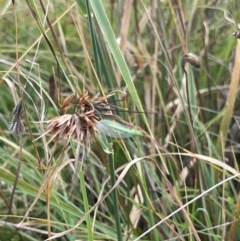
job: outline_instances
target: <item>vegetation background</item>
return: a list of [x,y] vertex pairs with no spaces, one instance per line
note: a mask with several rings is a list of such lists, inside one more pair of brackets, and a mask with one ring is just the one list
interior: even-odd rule
[[[1,72],[0,105],[0,240],[192,240],[240,240],[239,217],[240,203],[239,190],[239,111],[238,86],[240,70],[240,40],[231,35],[239,28],[240,2],[236,0],[114,0],[38,1],[28,0],[10,1],[0,1],[0,68]],[[64,138],[50,142],[51,134],[42,135],[46,126],[43,122],[62,115],[59,109],[64,98],[73,93],[81,96],[86,89],[90,97],[107,94],[115,90],[115,105],[129,110],[116,113],[125,121],[141,129],[144,136],[134,136],[124,139],[108,139],[108,147],[114,151],[108,155],[96,141],[92,141],[88,155],[84,151],[84,143],[80,143],[73,138],[67,144]],[[26,132],[17,135],[9,130],[13,109],[22,98],[23,106],[20,116]],[[183,59],[190,52],[198,56],[201,67],[197,69]],[[192,122],[189,115],[186,88],[188,88]]]

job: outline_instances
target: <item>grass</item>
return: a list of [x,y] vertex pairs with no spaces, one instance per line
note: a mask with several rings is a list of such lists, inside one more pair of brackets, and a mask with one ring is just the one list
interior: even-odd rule
[[[237,29],[239,10],[237,1],[218,1],[218,4],[187,0],[183,1],[107,1],[85,0],[52,2],[27,0],[13,3],[9,1],[0,3],[1,28],[0,35],[1,46],[0,59],[1,72],[0,105],[0,178],[1,182],[0,223],[0,240],[202,240],[240,240],[238,213],[240,209],[239,180],[239,93],[239,40],[232,35]],[[200,62],[200,69],[193,68],[190,61],[185,61],[185,71],[182,67],[182,58],[195,54]],[[13,110],[21,99],[23,103]],[[80,101],[86,94],[89,98]]]

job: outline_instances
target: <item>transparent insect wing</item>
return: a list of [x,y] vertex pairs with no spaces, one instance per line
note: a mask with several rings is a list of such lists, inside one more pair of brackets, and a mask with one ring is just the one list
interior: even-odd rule
[[109,137],[118,138],[127,138],[131,137],[135,135],[142,135],[142,133],[141,132],[124,125],[114,121],[109,120],[105,120],[103,119],[97,123],[97,127],[100,133],[101,133]]

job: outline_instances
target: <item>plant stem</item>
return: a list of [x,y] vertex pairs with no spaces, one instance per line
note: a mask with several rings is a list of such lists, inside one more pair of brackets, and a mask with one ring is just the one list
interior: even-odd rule
[[[89,210],[88,198],[85,184],[83,172],[81,167],[81,170],[79,172],[79,178],[82,194],[84,206],[84,210],[86,214]],[[93,236],[92,225],[91,217],[89,216],[88,215],[86,219],[87,225],[88,235],[88,239],[89,241],[93,241],[94,240]]]
[[[120,219],[118,205],[118,201],[117,192],[115,188],[112,192],[113,203],[114,207],[114,213],[116,225],[118,241],[122,241],[122,234],[121,230]],[[109,157],[110,162],[109,163],[112,186],[114,185],[116,181],[115,174],[114,155],[114,153],[112,152]],[[109,143],[110,148],[112,149],[112,143]]]
[[189,115],[190,121],[193,128],[193,121],[191,113],[191,109],[190,105],[189,94],[188,79],[188,76],[186,71],[183,65],[183,70],[185,74],[186,78],[186,87],[187,101]]

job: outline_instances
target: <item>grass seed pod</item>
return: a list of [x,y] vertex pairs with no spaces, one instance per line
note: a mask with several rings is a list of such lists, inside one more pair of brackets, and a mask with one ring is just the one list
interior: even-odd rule
[[183,61],[185,65],[185,62],[187,62],[193,66],[197,68],[200,68],[200,63],[199,59],[195,54],[189,53],[187,55],[186,53],[183,57]]
[[236,38],[240,38],[240,29],[237,29],[232,35],[236,37]]

